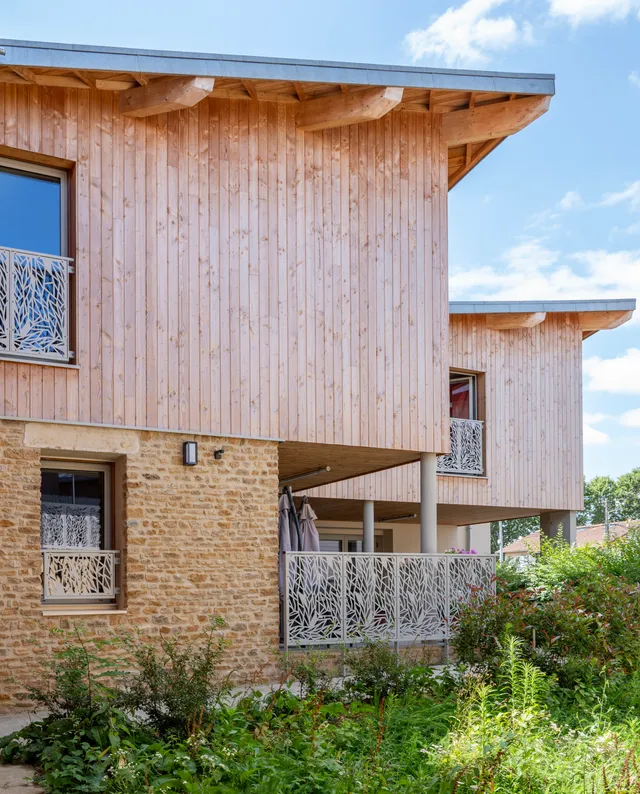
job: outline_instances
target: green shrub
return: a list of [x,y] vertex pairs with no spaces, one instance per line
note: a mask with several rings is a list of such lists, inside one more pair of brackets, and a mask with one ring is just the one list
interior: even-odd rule
[[186,736],[210,722],[221,695],[229,689],[228,681],[221,680],[218,669],[227,644],[218,631],[226,625],[221,618],[213,618],[206,629],[193,638],[185,638],[179,634],[161,637],[157,645],[143,642],[137,637],[123,638],[135,666],[133,674],[127,677],[118,702],[125,708],[134,712],[142,712],[147,723],[162,736],[173,734]]
[[523,640],[527,658],[544,671],[555,675],[563,686],[573,687],[579,682],[593,682],[602,674],[628,673],[637,668],[640,657],[640,600],[637,587],[620,578],[599,571],[585,571],[578,580],[553,587],[529,588],[504,592],[486,598],[476,597],[460,611],[452,644],[458,658],[462,662],[483,668],[495,675],[501,652],[501,639],[509,632]]
[[122,676],[123,660],[118,654],[118,643],[112,639],[88,638],[83,626],[79,625],[69,632],[52,628],[51,633],[61,641],[50,658],[45,658],[40,671],[41,685],[26,687],[29,699],[38,705],[48,710],[53,718],[67,717],[72,715],[81,716],[102,710],[117,697],[116,679]]

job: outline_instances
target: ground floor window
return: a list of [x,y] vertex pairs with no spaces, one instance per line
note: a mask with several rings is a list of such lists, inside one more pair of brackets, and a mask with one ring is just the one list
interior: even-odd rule
[[116,581],[116,567],[119,561],[118,552],[113,548],[112,503],[112,473],[109,464],[75,462],[43,461],[41,473],[41,543],[43,557],[43,601],[62,603],[69,601],[84,602],[115,600],[117,592]]
[[[363,551],[363,539],[362,535],[348,535],[324,534],[320,533],[320,551],[325,553],[336,552],[359,553]],[[382,552],[382,535],[376,534],[375,539],[375,552]]]

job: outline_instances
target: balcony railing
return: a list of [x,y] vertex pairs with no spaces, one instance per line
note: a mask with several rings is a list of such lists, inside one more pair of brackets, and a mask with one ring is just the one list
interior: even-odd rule
[[357,643],[367,639],[398,643],[449,639],[460,605],[477,593],[493,593],[495,589],[495,556],[439,554],[400,554],[289,552],[285,556],[284,626],[285,649],[294,646]]
[[441,474],[484,475],[483,452],[483,422],[478,420],[450,418],[450,427],[451,451],[448,455],[438,457],[437,464],[437,471]]
[[119,562],[119,551],[112,551],[58,550],[54,551],[43,551],[43,601],[114,600],[117,593],[117,566]]
[[73,271],[71,259],[0,247],[0,353],[17,357],[64,361],[69,361],[69,276]]

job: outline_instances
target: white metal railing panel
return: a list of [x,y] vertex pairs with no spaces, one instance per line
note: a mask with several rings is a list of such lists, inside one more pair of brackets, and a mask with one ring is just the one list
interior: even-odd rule
[[286,552],[285,556],[284,647],[307,645],[355,643],[368,639],[396,642],[409,642],[448,639],[460,605],[475,593],[495,593],[495,557],[491,555],[336,553],[310,552]]
[[43,601],[79,600],[83,599],[94,600],[114,599],[116,595],[116,567],[119,562],[119,551],[90,551],[69,550],[65,551],[43,551]]
[[0,352],[25,358],[68,361],[69,357],[69,275],[72,271],[71,260],[65,257],[58,257],[6,248],[0,248]]
[[484,475],[483,452],[483,422],[479,420],[450,418],[450,430],[451,450],[448,455],[439,456],[437,460],[437,472],[443,474]]

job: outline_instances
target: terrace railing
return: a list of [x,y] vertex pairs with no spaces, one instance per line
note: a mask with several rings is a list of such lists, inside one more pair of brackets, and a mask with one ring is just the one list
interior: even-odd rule
[[449,639],[461,604],[477,594],[495,593],[495,557],[490,555],[334,553],[312,552],[288,552],[285,556],[284,633],[285,647],[358,643],[368,639],[397,643],[407,643]]
[[119,551],[57,550],[55,551],[43,551],[43,600],[51,602],[88,600],[114,600],[117,593],[117,566],[119,562]]
[[71,259],[0,247],[0,355],[4,354],[22,358],[68,361],[70,356],[69,349],[69,276],[73,271]]
[[448,455],[438,457],[437,464],[437,471],[441,474],[484,475],[483,450],[483,422],[478,420],[450,418],[450,427],[451,451]]

